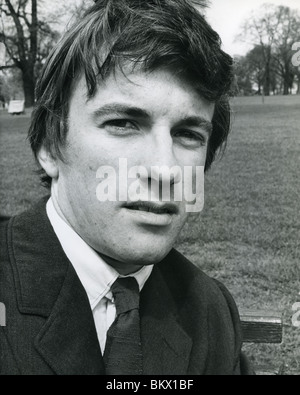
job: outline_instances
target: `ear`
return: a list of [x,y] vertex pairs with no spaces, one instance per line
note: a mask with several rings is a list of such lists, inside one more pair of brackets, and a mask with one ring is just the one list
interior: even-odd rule
[[57,179],[59,174],[59,170],[58,168],[56,159],[51,155],[51,153],[46,150],[45,147],[41,147],[38,153],[37,157],[40,164],[47,174],[47,175],[53,179]]

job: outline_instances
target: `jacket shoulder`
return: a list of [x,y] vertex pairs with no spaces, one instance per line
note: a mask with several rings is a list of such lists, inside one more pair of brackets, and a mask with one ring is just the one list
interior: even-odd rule
[[235,308],[235,304],[231,295],[226,286],[219,281],[209,276],[178,251],[173,249],[165,259],[164,264],[160,266],[162,270],[169,279],[168,283],[170,284],[174,283],[178,293],[178,286],[183,289],[183,292],[188,292],[193,293],[196,299],[200,298],[210,304],[219,303],[221,298],[223,303],[232,305]]

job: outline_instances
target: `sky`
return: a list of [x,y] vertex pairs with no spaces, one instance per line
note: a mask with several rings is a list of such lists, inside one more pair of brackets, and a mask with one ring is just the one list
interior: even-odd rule
[[224,0],[210,0],[211,5],[206,12],[206,17],[214,29],[217,31],[221,38],[223,43],[223,49],[232,56],[237,55],[245,55],[250,48],[247,44],[239,42],[234,42],[236,35],[240,33],[242,23],[248,18],[252,10],[257,10],[263,3],[271,3],[271,4],[287,6],[300,12],[300,0]]

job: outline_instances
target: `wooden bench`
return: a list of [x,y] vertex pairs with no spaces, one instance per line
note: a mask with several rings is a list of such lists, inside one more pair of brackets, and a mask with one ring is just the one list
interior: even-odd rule
[[[262,310],[240,310],[241,323],[244,343],[267,343],[278,344],[282,343],[283,337],[283,330],[282,313]],[[269,367],[258,366],[254,366],[257,375],[282,375],[284,370],[284,363],[276,367],[267,366]]]

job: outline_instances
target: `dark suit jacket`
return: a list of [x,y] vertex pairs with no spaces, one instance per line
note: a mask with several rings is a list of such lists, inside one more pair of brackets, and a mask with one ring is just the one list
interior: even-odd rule
[[[6,222],[1,224],[0,267],[0,301],[6,305],[6,327],[0,327],[0,374],[45,374],[86,374],[101,375],[105,374],[103,362],[92,314],[86,293],[75,271],[63,251],[47,217],[44,200],[35,208]],[[235,303],[223,285],[209,278],[174,249],[164,260],[156,265],[141,293],[141,331],[144,361],[144,375],[162,375],[239,374],[252,372],[241,355],[241,336],[239,318]]]

